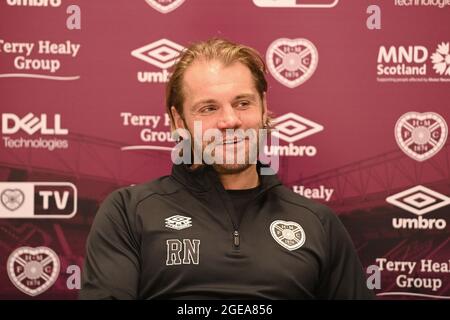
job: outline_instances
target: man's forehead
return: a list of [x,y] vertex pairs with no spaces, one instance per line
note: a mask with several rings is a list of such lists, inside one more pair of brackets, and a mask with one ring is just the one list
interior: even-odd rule
[[214,60],[215,61],[202,61],[196,62],[187,68],[183,80],[183,90],[186,98],[195,98],[194,96],[210,93],[220,92],[227,89],[237,90],[240,92],[232,92],[236,95],[241,94],[248,94],[255,93],[256,89],[254,83],[250,70],[247,66],[239,62],[235,62],[229,65],[224,65],[222,62]]
[[186,80],[186,84],[189,84],[191,81],[200,80],[207,78],[223,77],[225,75],[231,76],[235,76],[235,78],[247,78],[247,76],[251,76],[251,72],[249,68],[241,62],[237,61],[226,65],[222,62],[218,60],[209,60],[211,61],[200,60],[192,63],[185,71],[184,80]]

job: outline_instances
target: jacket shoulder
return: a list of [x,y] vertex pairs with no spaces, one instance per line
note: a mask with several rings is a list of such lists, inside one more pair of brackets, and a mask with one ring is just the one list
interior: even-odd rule
[[135,211],[137,206],[144,200],[156,195],[169,195],[178,191],[181,186],[170,176],[164,176],[154,180],[140,184],[119,188],[109,194],[102,203],[101,208],[105,207],[109,208],[108,213],[111,214],[119,210],[127,215],[129,215]]
[[109,196],[118,199],[127,200],[127,202],[131,202],[136,204],[149,197],[156,194],[161,195],[166,195],[171,194],[177,192],[180,188],[180,184],[170,176],[164,176],[154,180],[139,184],[120,188],[112,192]]
[[302,211],[306,210],[315,216],[323,225],[330,220],[337,218],[336,214],[327,206],[317,201],[312,200],[298,194],[286,187],[287,186],[282,185],[275,189],[279,198],[283,201],[290,203],[291,205],[298,206]]

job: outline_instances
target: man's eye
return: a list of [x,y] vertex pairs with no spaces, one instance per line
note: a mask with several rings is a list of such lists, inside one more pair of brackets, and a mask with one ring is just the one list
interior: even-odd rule
[[216,107],[211,105],[212,106],[206,106],[201,108],[200,111],[202,113],[208,113],[213,111],[217,108]]
[[240,108],[245,108],[249,106],[250,104],[250,102],[248,101],[239,101],[237,106]]

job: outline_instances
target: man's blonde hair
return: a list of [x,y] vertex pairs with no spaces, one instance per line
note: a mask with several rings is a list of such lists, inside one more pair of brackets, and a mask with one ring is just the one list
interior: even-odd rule
[[[191,45],[182,52],[178,61],[174,66],[172,73],[166,87],[166,110],[171,119],[172,123],[175,123],[171,111],[171,107],[174,106],[178,113],[183,117],[183,104],[184,100],[183,83],[183,77],[188,67],[196,61],[202,60],[205,61],[217,60],[227,66],[238,61],[248,67],[251,72],[254,81],[255,87],[262,101],[264,94],[267,90],[267,83],[265,76],[267,69],[264,61],[255,49],[223,39],[218,38],[214,38],[209,40],[195,43]],[[263,125],[267,126],[267,123]]]

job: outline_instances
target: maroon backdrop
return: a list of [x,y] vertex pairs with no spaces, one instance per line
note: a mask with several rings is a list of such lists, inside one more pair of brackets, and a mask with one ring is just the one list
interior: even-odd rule
[[[181,50],[191,42],[218,36],[255,47],[269,64],[268,106],[274,112],[280,139],[280,179],[296,192],[323,202],[333,208],[349,230],[364,267],[378,265],[381,277],[380,287],[375,290],[379,297],[387,299],[450,298],[450,251],[449,220],[450,170],[447,120],[450,116],[450,5],[447,1],[253,0],[188,0],[80,1],[9,0],[0,2],[0,109],[1,113],[0,176],[0,299],[74,299],[77,293],[76,267],[82,266],[86,238],[97,208],[106,195],[116,188],[153,179],[170,172],[170,130],[164,110],[164,85],[170,68]],[[381,28],[369,28],[378,16]]]

